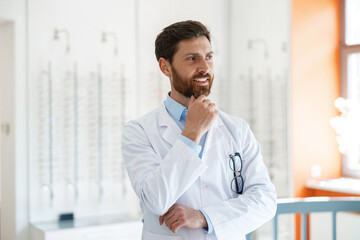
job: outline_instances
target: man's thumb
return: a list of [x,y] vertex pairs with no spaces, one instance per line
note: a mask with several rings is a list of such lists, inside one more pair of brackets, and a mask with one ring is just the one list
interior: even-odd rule
[[190,104],[191,104],[196,100],[194,96],[195,95],[191,95]]

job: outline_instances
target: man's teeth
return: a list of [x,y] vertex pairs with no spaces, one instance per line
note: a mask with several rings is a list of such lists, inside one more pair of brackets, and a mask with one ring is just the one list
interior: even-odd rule
[[207,80],[207,78],[202,78],[200,79],[193,79],[198,82],[203,82]]

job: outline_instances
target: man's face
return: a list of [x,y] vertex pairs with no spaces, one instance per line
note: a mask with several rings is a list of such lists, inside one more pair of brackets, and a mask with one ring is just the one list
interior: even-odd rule
[[208,40],[205,36],[202,36],[197,38],[187,40],[183,40],[178,43],[178,51],[174,54],[173,61],[171,65],[171,77],[170,77],[172,88],[172,94],[179,94],[188,98],[190,98],[192,94],[197,98],[198,96],[203,95],[207,96],[209,95],[214,77],[213,68],[213,54],[210,42]]

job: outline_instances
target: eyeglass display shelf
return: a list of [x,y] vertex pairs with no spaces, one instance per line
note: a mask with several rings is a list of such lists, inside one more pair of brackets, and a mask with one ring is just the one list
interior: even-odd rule
[[318,180],[314,179],[307,181],[306,186],[307,188],[311,189],[328,191],[347,194],[360,195],[360,179],[341,177],[343,178],[338,178],[328,179]]

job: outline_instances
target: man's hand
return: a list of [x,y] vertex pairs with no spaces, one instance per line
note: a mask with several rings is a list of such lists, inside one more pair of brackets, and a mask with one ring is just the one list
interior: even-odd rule
[[190,104],[189,104],[187,112],[187,118],[185,126],[181,134],[199,144],[201,138],[209,129],[216,118],[219,112],[216,108],[216,105],[208,99],[207,100],[205,95],[201,95],[196,100],[194,96],[191,96]]
[[175,203],[164,215],[159,217],[159,222],[161,226],[165,221],[166,226],[175,234],[180,227],[185,227],[189,228],[196,229],[204,227],[207,227],[207,223],[205,218],[201,211],[192,209],[177,203]]

